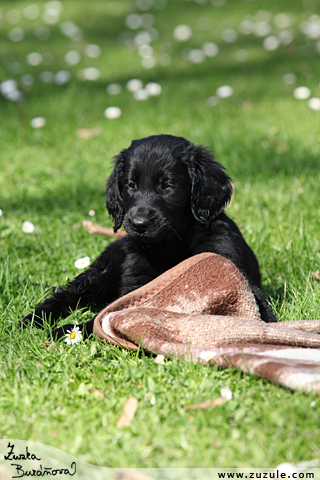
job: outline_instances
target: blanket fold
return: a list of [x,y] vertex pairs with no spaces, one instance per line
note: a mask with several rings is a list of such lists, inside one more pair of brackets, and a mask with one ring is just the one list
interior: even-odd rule
[[228,259],[212,253],[202,253],[186,260],[144,286],[115,301],[98,314],[94,323],[94,332],[97,337],[117,345],[136,350],[141,346],[151,352],[178,356],[185,359],[216,364],[224,368],[232,366],[245,372],[260,376],[290,388],[297,388],[307,392],[320,392],[320,321],[313,320],[307,321],[298,320],[267,324],[261,320],[259,310],[249,284],[237,268]]

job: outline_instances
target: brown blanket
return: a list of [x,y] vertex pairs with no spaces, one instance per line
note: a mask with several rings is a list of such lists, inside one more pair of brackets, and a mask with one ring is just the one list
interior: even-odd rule
[[131,349],[143,348],[154,353],[168,354],[205,363],[209,362],[225,368],[232,366],[241,370],[276,382],[292,389],[300,389],[306,392],[320,392],[320,321],[292,321],[267,324],[260,319],[259,311],[253,295],[247,282],[237,268],[228,259],[211,253],[202,253],[186,260],[149,283],[117,300],[104,309],[95,319],[94,330],[96,336],[109,342]]

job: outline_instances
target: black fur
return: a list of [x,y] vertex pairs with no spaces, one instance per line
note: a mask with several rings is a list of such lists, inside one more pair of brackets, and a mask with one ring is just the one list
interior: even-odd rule
[[[201,252],[211,252],[219,254],[231,260],[247,279],[255,296],[263,320],[268,323],[277,321],[263,293],[258,263],[254,254],[243,238],[235,223],[225,215],[224,209],[231,199],[232,191],[230,180],[222,166],[213,159],[213,154],[202,146],[196,146],[183,138],[166,135],[157,135],[133,141],[131,146],[115,157],[114,169],[107,182],[107,208],[113,219],[115,232],[123,225],[128,235],[109,245],[91,266],[67,285],[56,292],[21,322],[24,327],[33,320],[35,325],[43,327],[43,318],[50,319],[52,325],[60,318],[67,317],[73,309],[90,305],[101,308],[127,293],[142,286],[185,259]],[[73,325],[68,325],[52,331],[54,338],[59,338]],[[81,326],[85,337],[92,333],[93,320]]]

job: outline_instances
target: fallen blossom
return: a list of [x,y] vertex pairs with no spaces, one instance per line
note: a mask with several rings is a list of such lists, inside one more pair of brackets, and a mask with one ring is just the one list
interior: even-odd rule
[[210,360],[215,356],[217,355],[216,352],[210,351],[202,351],[199,356],[199,358],[208,362]]
[[25,233],[31,233],[33,232],[35,228],[33,224],[31,222],[27,221],[23,222],[23,223],[21,227],[21,230]]
[[232,391],[227,387],[223,387],[222,389],[221,387],[220,393],[221,397],[224,402],[228,401],[232,399]]
[[164,361],[165,356],[160,354],[156,356],[154,360],[154,362],[160,365],[164,365],[165,362]]
[[67,345],[71,345],[79,343],[82,339],[82,333],[79,327],[78,326],[74,326],[71,331],[69,330],[67,330],[68,333],[66,334],[65,343],[67,343]]
[[86,268],[86,267],[90,265],[90,259],[87,255],[86,257],[80,258],[75,261],[74,266],[78,269]]
[[149,392],[145,394],[144,399],[144,400],[149,401],[151,405],[154,405],[156,402],[155,395],[151,392]]

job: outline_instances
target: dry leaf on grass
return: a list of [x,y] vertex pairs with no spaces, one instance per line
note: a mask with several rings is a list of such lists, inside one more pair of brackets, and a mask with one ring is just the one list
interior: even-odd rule
[[90,221],[87,221],[87,220],[82,222],[82,226],[87,229],[87,231],[91,234],[99,234],[108,236],[113,237],[120,238],[126,235],[125,231],[121,230],[115,233],[112,228],[107,228],[94,224]]
[[87,139],[94,137],[100,134],[102,131],[101,129],[97,127],[92,127],[94,128],[87,128],[79,129],[76,131],[76,135],[78,138],[82,138]]
[[220,397],[211,401],[207,401],[197,404],[192,404],[186,405],[182,408],[186,411],[191,410],[206,409],[212,406],[220,406],[225,401]]
[[91,387],[87,387],[84,389],[90,393],[93,392],[94,396],[99,397],[105,397],[104,393],[98,390],[99,389],[94,389]]
[[126,402],[124,406],[123,411],[121,415],[116,424],[117,428],[128,427],[129,427],[138,407],[138,400],[134,397],[130,397]]
[[311,275],[315,277],[315,279],[320,280],[320,270],[319,270],[315,272],[311,272]]

